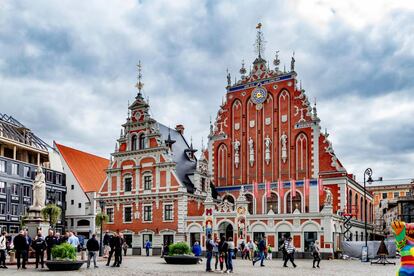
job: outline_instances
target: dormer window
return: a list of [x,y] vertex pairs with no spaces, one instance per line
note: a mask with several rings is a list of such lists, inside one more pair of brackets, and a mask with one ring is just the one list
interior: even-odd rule
[[138,149],[137,146],[138,145],[137,142],[138,142],[137,139],[138,141],[137,135],[133,135],[131,139],[131,150],[134,151]]

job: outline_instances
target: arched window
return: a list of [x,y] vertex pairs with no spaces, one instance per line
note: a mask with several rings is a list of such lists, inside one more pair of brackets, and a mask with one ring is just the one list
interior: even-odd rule
[[354,199],[355,205],[355,218],[358,219],[358,215],[361,210],[360,209],[359,203],[358,200],[358,195],[356,192],[355,197],[355,201]]
[[[286,207],[287,213],[293,213],[296,209],[300,211],[302,211],[302,198],[300,193],[296,192],[296,196],[291,198],[291,192],[288,192],[286,196]],[[292,211],[292,207],[293,205],[293,209]]]
[[305,134],[302,133],[297,137],[296,142],[296,178],[299,179],[304,178],[302,177],[307,177],[307,169],[308,153],[307,138]]
[[276,215],[278,212],[278,197],[276,193],[271,193],[271,194],[270,198],[267,198],[267,214],[271,209]]
[[139,149],[145,149],[146,147],[145,134],[143,133],[142,132],[139,136]]
[[138,149],[137,146],[137,135],[132,135],[131,140],[131,150],[134,151]]
[[248,200],[248,210],[249,214],[254,214],[254,199],[252,195],[251,194],[247,194],[245,195],[247,202]]
[[223,144],[219,146],[218,153],[218,181],[219,187],[221,184],[225,185],[227,180],[227,149],[226,145]]

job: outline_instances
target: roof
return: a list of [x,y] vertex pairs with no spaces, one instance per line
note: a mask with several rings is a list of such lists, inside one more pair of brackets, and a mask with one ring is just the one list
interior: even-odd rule
[[107,169],[109,164],[109,160],[92,154],[88,153],[69,147],[54,142],[58,150],[68,166],[84,192],[98,192],[106,176],[105,170]]
[[411,185],[411,187],[414,183],[414,178],[403,178],[399,179],[384,179],[380,181],[374,181],[372,184],[368,185],[367,184],[367,189],[375,187],[383,187],[392,186],[407,185]]
[[176,141],[172,146],[172,154],[173,160],[176,164],[176,173],[180,181],[187,187],[187,191],[193,192],[194,188],[193,184],[188,176],[193,174],[196,170],[196,159],[193,161],[188,158],[185,150],[191,149],[190,147],[181,133],[160,123],[159,122],[159,127],[161,135],[162,140],[168,140],[168,134],[170,134],[172,140]]

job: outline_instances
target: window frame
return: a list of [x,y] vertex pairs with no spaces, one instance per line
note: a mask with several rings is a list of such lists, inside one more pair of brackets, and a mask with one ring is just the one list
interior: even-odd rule
[[5,173],[6,171],[6,161],[4,160],[0,160],[0,173]]
[[[7,205],[6,202],[0,202],[0,215],[6,215],[7,210],[5,209],[7,209]],[[3,212],[1,212],[2,210],[1,206],[3,206]]]
[[0,193],[1,194],[6,194],[7,183],[4,181],[0,181],[0,184],[4,185],[3,186],[2,189],[0,185]]
[[[124,178],[123,184],[124,192],[132,192],[133,188],[133,180],[132,175],[128,174],[129,175],[125,175]],[[126,189],[127,185],[125,184],[127,184],[127,180],[131,181],[129,183],[129,188],[128,190]]]
[[[142,216],[142,222],[145,223],[152,223],[153,219],[153,207],[152,203],[150,204],[144,204],[142,205],[143,211],[142,210],[143,215]],[[148,206],[150,208],[149,217],[150,215],[150,220],[147,219],[147,210]]]
[[[168,202],[163,204],[163,221],[165,222],[169,222],[174,221],[174,203],[172,202]],[[171,207],[171,209],[169,210],[167,210],[167,207]],[[167,218],[167,214],[171,215]]]
[[19,175],[19,164],[15,163],[11,163],[11,175]]
[[[151,191],[153,187],[153,178],[152,174],[148,173],[147,173],[143,175],[143,190],[146,191]],[[150,184],[148,187],[147,184]],[[146,180],[149,179],[149,181]]]
[[[105,207],[105,213],[108,217],[108,222],[106,223],[110,224],[113,224],[114,222],[114,207],[112,206],[110,207]],[[111,210],[112,210],[108,215],[108,212],[109,208]]]
[[[133,209],[132,205],[124,205],[123,208],[123,223],[132,223],[133,221]],[[129,208],[130,208],[130,220],[127,221],[126,218],[126,209]]]

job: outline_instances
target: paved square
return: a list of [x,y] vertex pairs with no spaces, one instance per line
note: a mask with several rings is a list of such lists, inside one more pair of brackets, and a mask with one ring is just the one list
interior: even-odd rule
[[[258,263],[254,268],[251,262],[239,259],[234,261],[234,275],[314,275],[357,276],[361,275],[384,276],[394,275],[398,267],[398,259],[396,266],[392,265],[382,266],[384,265],[372,265],[353,260],[346,261],[344,260],[322,261],[320,269],[313,269],[311,260],[296,260],[298,268],[282,268],[282,264],[280,259],[276,259],[271,261],[266,261],[265,267],[260,267]],[[47,270],[40,271],[36,271],[33,265],[30,265],[27,270],[17,270],[15,266],[11,267],[7,270],[0,270],[0,275],[22,275],[26,276],[31,275],[95,275],[104,276],[127,275],[208,275],[221,274],[220,272],[212,273],[205,273],[205,259],[203,259],[203,263],[198,265],[168,265],[159,257],[130,257],[124,257],[124,262],[120,268],[113,268],[105,266],[104,260],[100,260],[97,269],[87,269],[85,264],[81,270],[74,272],[51,272]]]

